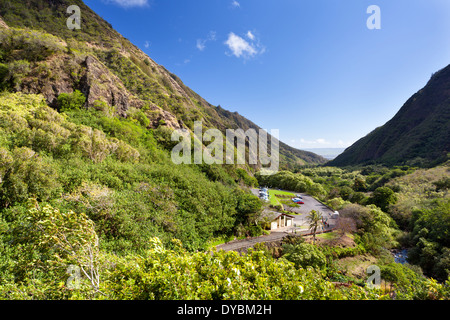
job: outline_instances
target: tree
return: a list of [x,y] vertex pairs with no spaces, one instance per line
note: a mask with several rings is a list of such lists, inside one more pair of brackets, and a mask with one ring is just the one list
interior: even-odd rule
[[356,231],[357,231],[356,224],[354,220],[348,217],[340,217],[338,220],[336,228],[342,237],[343,236],[347,233],[352,233]]
[[369,200],[370,203],[374,204],[384,211],[384,212],[388,212],[389,205],[393,204],[397,201],[397,197],[392,189],[388,187],[378,187],[373,193]]
[[384,246],[392,245],[393,241],[393,228],[396,227],[395,223],[391,217],[373,204],[366,206],[355,204],[349,204],[340,211],[340,219],[344,218],[348,218],[354,221],[354,225],[357,230],[357,234],[361,236],[361,239],[366,248],[377,248]]
[[13,238],[14,244],[22,246],[17,267],[26,277],[35,270],[39,270],[49,275],[56,275],[59,279],[63,279],[69,267],[76,267],[81,270],[80,277],[83,275],[95,293],[100,292],[99,259],[99,240],[95,230],[94,222],[83,213],[79,214],[72,211],[63,212],[49,205],[40,206],[35,199],[29,199],[29,208],[25,215],[23,220],[18,222],[14,229],[14,234]]
[[56,171],[51,162],[40,156],[32,150],[26,147],[13,149],[11,156],[3,150],[0,155],[0,163],[5,165],[2,169],[2,182],[0,190],[0,206],[5,208],[12,204],[26,201],[30,196],[34,196],[41,200],[47,200],[59,186],[56,179],[57,175]]
[[313,245],[306,243],[301,243],[296,245],[288,244],[283,244],[283,257],[289,261],[293,262],[297,268],[301,267],[306,269],[308,267],[321,268],[326,265],[327,260],[325,255],[321,252],[319,248]]
[[345,200],[350,200],[352,197],[354,191],[353,190],[353,189],[347,186],[343,186],[340,190],[339,194],[342,199]]
[[436,187],[436,191],[441,191],[448,190],[450,187],[450,177],[444,177],[439,180],[432,183]]
[[78,90],[76,90],[72,93],[61,93],[57,98],[59,109],[62,112],[73,110],[81,109],[84,105],[86,101],[86,97]]
[[322,219],[322,215],[321,213],[314,210],[312,210],[309,214],[307,218],[309,223],[309,228],[313,230],[313,243],[315,243],[316,239],[316,233]]
[[256,223],[259,217],[261,212],[262,204],[259,198],[252,194],[246,193],[238,189],[236,192],[237,196],[236,217],[235,226],[241,224],[245,226],[252,226],[256,225]]
[[361,177],[357,177],[354,181],[354,183],[352,187],[353,190],[357,192],[362,192],[366,191],[367,187],[366,185],[366,181],[362,178]]

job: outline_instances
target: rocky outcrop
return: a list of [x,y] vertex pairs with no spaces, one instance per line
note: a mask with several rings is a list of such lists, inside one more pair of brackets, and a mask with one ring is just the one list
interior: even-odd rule
[[4,22],[1,16],[0,17],[0,29],[3,28],[9,29],[8,25]]
[[[86,107],[94,107],[96,101],[99,100],[105,102],[109,105],[115,107],[117,114],[123,117],[127,117],[127,111],[131,108],[135,108],[139,109],[144,106],[144,102],[129,92],[125,87],[120,79],[115,75],[101,62],[95,57],[90,55],[86,56],[72,56],[66,53],[54,56],[34,67],[30,72],[22,81],[20,85],[20,91],[26,93],[41,94],[45,97],[48,104],[56,109],[57,105],[57,97],[62,93],[71,93],[76,89],[81,91],[86,97]],[[147,106],[152,114],[150,127],[155,128],[161,125],[176,129],[184,127],[182,123],[173,114],[168,111],[164,110],[155,104],[151,103]]]
[[87,106],[91,108],[96,100],[102,100],[111,106],[115,106],[118,113],[122,116],[126,116],[129,107],[142,108],[143,102],[130,94],[118,77],[111,73],[107,67],[105,66],[93,56],[87,56],[83,64],[84,70],[84,75],[81,79],[80,84],[80,89],[87,98]]
[[24,93],[35,94],[42,94],[45,98],[49,106],[56,107],[57,101],[57,97],[62,93],[68,93],[73,92],[73,78],[65,70],[69,62],[69,58],[62,56],[53,56],[46,61],[41,63],[37,66],[33,67],[26,77],[21,80],[19,91]]

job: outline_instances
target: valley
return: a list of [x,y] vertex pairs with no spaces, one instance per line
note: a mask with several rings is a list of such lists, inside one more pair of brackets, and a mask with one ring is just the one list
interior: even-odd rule
[[[450,300],[450,153],[449,138],[450,65],[435,73],[426,86],[407,101],[392,120],[344,150],[323,149],[317,152],[297,149],[279,140],[275,130],[257,145],[249,133],[262,131],[261,127],[238,113],[213,105],[184,84],[180,78],[156,62],[80,0],[24,1],[9,0],[0,2],[0,300],[403,300]],[[80,28],[66,28],[68,5],[79,7],[83,17]],[[257,55],[255,35],[248,30],[246,46],[237,46]],[[377,267],[380,285],[372,286],[368,272]],[[213,34],[199,44],[215,42]],[[187,134],[182,144],[176,133]],[[401,261],[392,252],[404,254]],[[264,170],[269,164],[273,170],[268,173]]]

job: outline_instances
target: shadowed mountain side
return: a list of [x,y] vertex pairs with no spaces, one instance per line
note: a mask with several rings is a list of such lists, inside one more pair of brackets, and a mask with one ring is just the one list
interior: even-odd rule
[[403,106],[393,118],[384,125],[377,128],[369,134],[355,143],[327,164],[333,166],[340,166],[379,163],[389,165],[397,165],[406,164],[420,166],[434,165],[446,161],[448,152],[450,152],[450,65],[433,75],[425,87],[412,96]]

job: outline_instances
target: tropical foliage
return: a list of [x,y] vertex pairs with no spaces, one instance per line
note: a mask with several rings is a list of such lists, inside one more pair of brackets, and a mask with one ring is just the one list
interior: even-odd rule
[[[175,165],[170,158],[172,128],[181,125],[191,129],[195,120],[204,120],[204,128],[258,128],[253,123],[238,114],[211,105],[184,85],[179,78],[152,61],[79,0],[30,1],[0,1],[0,14],[9,25],[0,36],[0,299],[385,299],[450,299],[449,173],[448,164],[426,170],[408,166],[386,167],[379,165],[344,168],[314,166],[325,159],[280,143],[281,168],[290,170],[267,176],[255,174],[257,167],[228,165]],[[244,253],[216,251],[209,246],[218,240],[264,235],[260,217],[266,205],[248,190],[257,185],[310,194],[340,213],[339,225],[332,237],[352,239],[350,246],[339,246],[315,237],[312,243],[293,237],[274,247],[258,246]],[[355,277],[339,266],[346,259],[362,264],[368,259],[381,266],[382,279],[395,291],[367,287],[364,276]],[[133,104],[117,106],[114,94],[109,104],[100,96],[92,99],[85,89],[93,84],[106,95],[105,82],[116,86]],[[73,4],[83,7],[83,29],[78,33],[62,27],[67,19],[59,10]],[[409,248],[409,264],[401,265],[394,263],[388,249]],[[88,56],[101,71],[87,80]],[[312,212],[311,227],[317,230],[320,216]],[[408,164],[424,164],[418,159]],[[53,90],[63,79],[65,84]],[[43,94],[27,94],[20,92],[38,92]],[[287,205],[285,198],[278,205]]]

